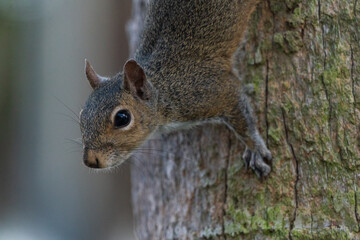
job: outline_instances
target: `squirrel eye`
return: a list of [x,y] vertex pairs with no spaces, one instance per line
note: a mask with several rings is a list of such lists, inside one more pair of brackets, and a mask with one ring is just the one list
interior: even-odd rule
[[114,127],[116,128],[120,128],[125,127],[129,124],[131,120],[131,116],[128,110],[121,110],[117,112],[114,117]]

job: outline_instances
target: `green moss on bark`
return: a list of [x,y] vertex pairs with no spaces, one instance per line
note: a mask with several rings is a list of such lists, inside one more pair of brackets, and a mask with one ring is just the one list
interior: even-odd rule
[[358,218],[359,181],[356,176],[359,170],[360,156],[359,126],[360,70],[359,31],[360,13],[357,1],[338,1],[322,0],[292,1],[288,0],[280,1],[270,0],[263,3],[255,13],[249,31],[248,38],[256,41],[249,40],[245,45],[245,49],[255,56],[256,51],[261,50],[257,55],[263,59],[256,64],[248,64],[247,57],[239,60],[237,66],[244,82],[251,83],[254,78],[256,88],[254,102],[263,135],[266,139],[274,157],[273,172],[269,178],[262,181],[248,174],[237,162],[238,158],[231,159],[229,167],[228,190],[225,231],[230,237],[239,236],[243,239],[253,239],[257,236],[273,239],[360,239]]

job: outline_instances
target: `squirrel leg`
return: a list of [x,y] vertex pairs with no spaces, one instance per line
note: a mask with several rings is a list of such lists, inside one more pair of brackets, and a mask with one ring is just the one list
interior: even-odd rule
[[247,168],[249,167],[254,170],[257,176],[261,177],[265,177],[270,173],[271,169],[269,165],[272,159],[272,156],[258,130],[256,124],[256,120],[253,114],[253,111],[250,105],[248,98],[244,92],[240,98],[238,105],[225,117],[225,120],[230,129],[231,129],[236,133],[237,137],[241,140],[246,144],[246,148],[243,157],[245,164]]

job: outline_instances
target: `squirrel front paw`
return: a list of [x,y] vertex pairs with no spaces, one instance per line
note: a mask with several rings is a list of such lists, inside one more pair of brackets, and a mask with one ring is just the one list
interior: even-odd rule
[[258,177],[265,177],[270,173],[271,169],[271,167],[266,163],[270,163],[272,159],[272,155],[268,149],[262,151],[258,150],[253,151],[248,148],[246,148],[243,154],[243,158],[245,163],[246,168],[248,169],[249,167],[254,170],[254,171]]

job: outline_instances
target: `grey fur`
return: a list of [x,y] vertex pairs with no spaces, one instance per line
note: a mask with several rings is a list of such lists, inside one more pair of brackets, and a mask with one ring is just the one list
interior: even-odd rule
[[[247,146],[247,150],[244,154],[244,161],[260,176],[265,176],[269,174],[270,168],[263,160],[271,161],[271,155],[257,129],[255,119],[247,97],[232,69],[232,57],[240,43],[249,18],[257,4],[258,0],[152,0],[149,8],[141,40],[135,55],[136,62],[143,70],[149,85],[147,92],[151,97],[147,100],[142,100],[136,94],[125,91],[123,83],[124,73],[120,73],[107,82],[101,84],[89,98],[81,117],[81,125],[85,146],[98,152],[104,151],[102,146],[112,145],[115,150],[126,152],[126,156],[156,130],[163,129],[167,126],[182,125],[178,123],[191,123],[208,122],[214,119],[226,123]],[[119,105],[123,105],[131,111],[143,110],[134,121],[137,131],[133,132],[117,132],[111,129],[111,121],[109,117],[113,109]],[[137,143],[130,146],[125,144],[126,141]],[[122,143],[118,145],[119,137],[123,139]]]

